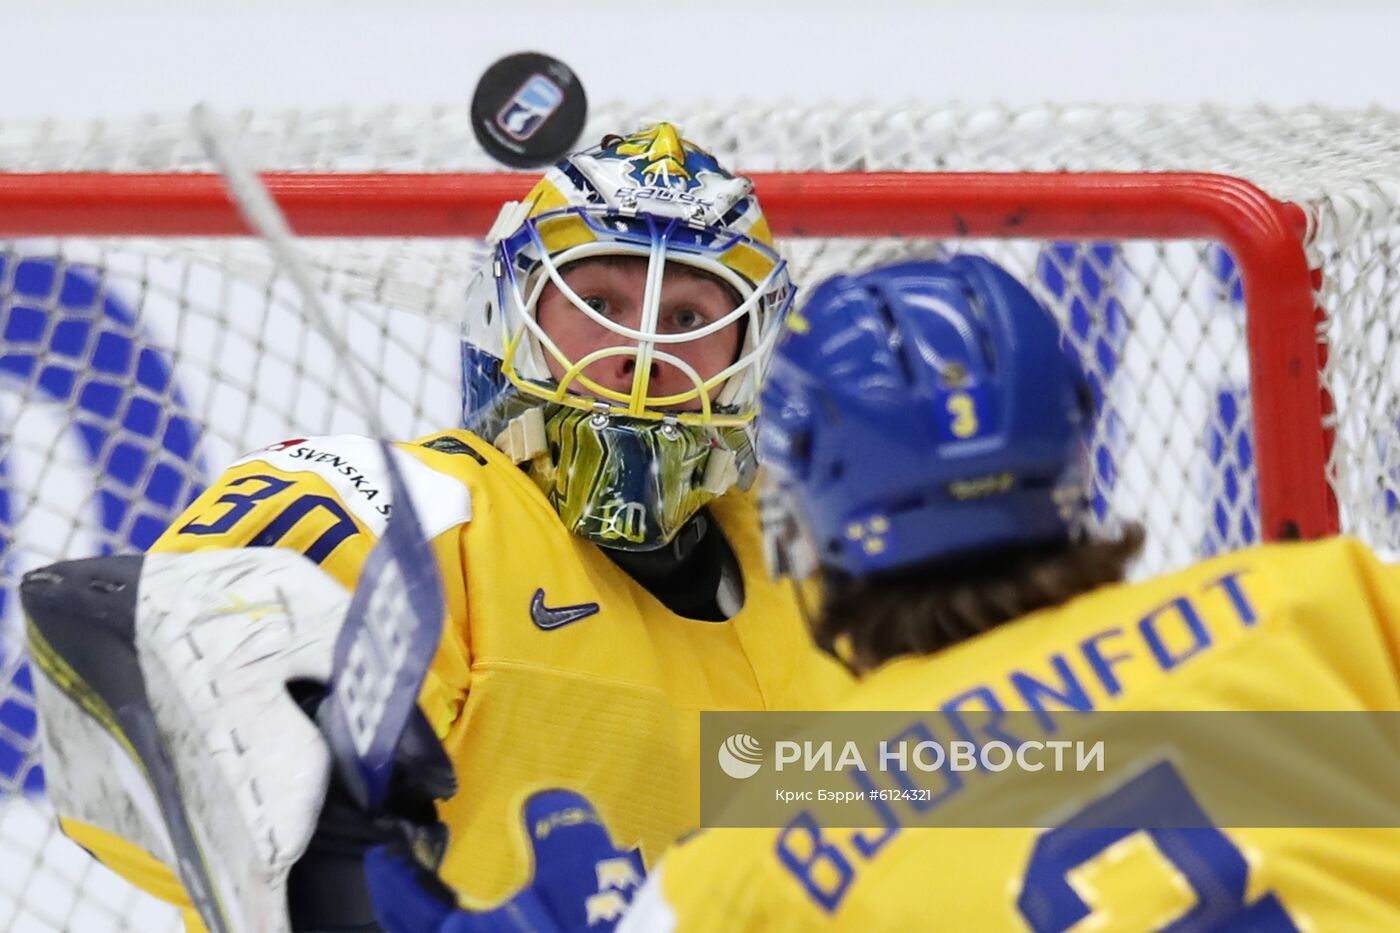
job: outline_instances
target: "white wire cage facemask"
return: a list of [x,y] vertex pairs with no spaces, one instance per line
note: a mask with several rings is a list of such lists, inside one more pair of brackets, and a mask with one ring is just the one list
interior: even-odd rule
[[[628,216],[603,208],[569,207],[530,218],[497,245],[493,271],[496,279],[502,373],[524,394],[549,402],[634,418],[713,426],[746,424],[755,415],[758,386],[794,294],[785,262],[770,246],[747,235],[650,214]],[[613,320],[586,304],[565,280],[563,272],[570,263],[608,256],[633,256],[648,260],[641,311],[635,328]],[[666,268],[673,263],[711,275],[741,298],[729,313],[692,330],[667,334],[659,329]],[[551,283],[582,315],[618,339],[575,360],[569,358],[537,322],[536,311],[541,294]],[[704,339],[729,327],[741,327],[742,337],[735,360],[716,373],[704,375],[674,351],[677,346]],[[623,392],[600,384],[584,373],[595,362],[621,356],[633,358],[631,390]],[[649,392],[653,365],[670,366],[689,383],[689,389],[665,396]],[[551,357],[563,372],[559,380],[552,377],[546,360]]]

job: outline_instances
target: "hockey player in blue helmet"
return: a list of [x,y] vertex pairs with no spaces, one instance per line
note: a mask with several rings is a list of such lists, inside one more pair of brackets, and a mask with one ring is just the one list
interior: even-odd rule
[[[961,586],[990,554],[1000,566],[1062,551],[1084,530],[1089,433],[1093,424],[1092,393],[1055,320],[1019,281],[986,258],[964,254],[945,263],[913,262],[826,281],[813,295],[775,362],[763,396],[768,423],[760,447],[769,470],[764,519],[772,563],[784,574],[823,570],[826,603],[814,626],[820,644],[861,672],[885,661],[894,635],[861,609],[873,586],[890,591],[928,579],[930,567]],[[929,626],[908,626],[906,652],[927,653],[977,632],[958,630],[959,621],[934,601],[909,614],[934,613]],[[1121,540],[1082,542],[1083,548],[1135,554],[1141,531],[1131,524]],[[1123,571],[1121,559],[1101,563],[1110,580]],[[889,609],[907,600],[889,599]]]
[[[945,791],[948,775],[901,774],[925,792],[910,803],[868,803],[868,830],[831,827],[799,805],[773,816],[775,829],[711,830],[672,847],[618,928],[624,932],[991,929],[997,931],[1390,929],[1400,925],[1400,832],[1392,789],[1400,752],[1374,730],[1400,703],[1400,569],[1350,537],[1268,544],[1225,554],[1142,582],[1123,582],[1144,537],[1139,525],[1086,533],[1086,434],[1093,422],[1088,388],[1052,317],[1016,279],[984,259],[966,256],[943,263],[912,263],[831,281],[815,292],[776,353],[765,387],[760,449],[773,489],[764,520],[789,570],[820,566],[826,586],[816,638],[863,678],[836,710],[904,710],[925,728],[953,730],[954,711],[985,712],[1016,745],[1017,767],[964,773],[980,805]],[[1069,784],[1041,783],[1042,770],[1060,767],[1033,751],[1069,736],[1085,748],[1106,737],[1107,761]],[[1197,718],[1172,720],[1123,718],[1134,711],[1191,711]]]

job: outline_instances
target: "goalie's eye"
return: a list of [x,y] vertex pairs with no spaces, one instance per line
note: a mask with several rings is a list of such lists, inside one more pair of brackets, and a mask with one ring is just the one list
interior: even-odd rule
[[599,314],[606,315],[609,313],[609,304],[606,299],[595,295],[581,296],[581,301],[589,308]]
[[694,308],[680,308],[670,314],[670,322],[673,329],[677,331],[686,331],[698,328],[707,323],[705,316]]

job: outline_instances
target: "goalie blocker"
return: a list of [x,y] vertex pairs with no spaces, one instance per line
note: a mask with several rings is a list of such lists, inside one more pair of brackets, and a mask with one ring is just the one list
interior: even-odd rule
[[431,802],[454,791],[451,766],[422,715],[413,716],[395,751],[395,775],[382,818],[365,816],[332,775],[330,749],[312,719],[330,673],[335,642],[351,595],[305,557],[284,549],[256,548],[98,558],[60,563],[27,574],[21,587],[32,657],[40,675],[34,679],[49,793],[66,830],[81,844],[95,831],[129,841],[177,871],[192,901],[214,931],[378,930],[358,877],[366,848],[408,835],[420,858],[433,865],[446,843]]

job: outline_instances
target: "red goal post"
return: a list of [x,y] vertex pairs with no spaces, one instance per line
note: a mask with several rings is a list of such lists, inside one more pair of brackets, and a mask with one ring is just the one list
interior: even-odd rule
[[[1205,173],[753,173],[757,191],[778,237],[1040,238],[1075,239],[1217,240],[1229,250],[1238,265],[1248,308],[1246,327],[1262,538],[1325,536],[1339,531],[1338,507],[1326,479],[1330,443],[1323,414],[1331,408],[1319,378],[1326,357],[1318,338],[1317,276],[1306,256],[1307,216],[1298,205],[1276,200],[1245,179]],[[201,237],[246,236],[251,233],[216,174],[0,173],[0,236]],[[268,173],[265,180],[298,235],[314,237],[480,237],[486,233],[504,200],[522,197],[531,177],[512,173],[389,174]]]

